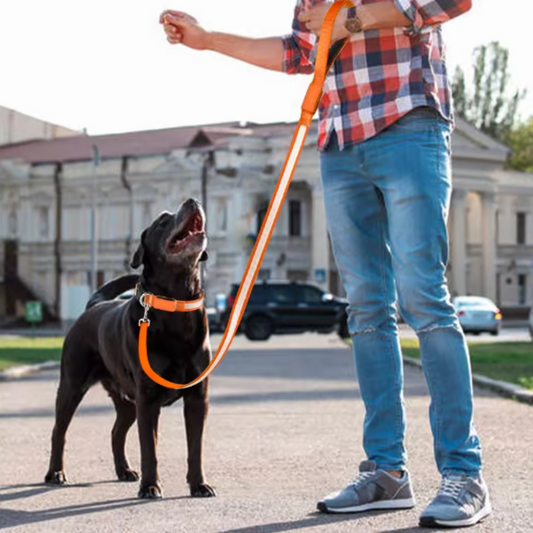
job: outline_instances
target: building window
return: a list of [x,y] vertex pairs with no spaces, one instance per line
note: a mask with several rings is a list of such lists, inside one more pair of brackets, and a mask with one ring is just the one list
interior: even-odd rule
[[8,217],[8,226],[9,236],[17,236],[18,226],[17,214],[16,210],[12,209],[9,214]]
[[[97,271],[96,274],[96,287],[97,289],[101,287],[105,282],[105,272],[103,271]],[[87,283],[90,288],[91,284],[92,271],[88,271],[87,274]]]
[[525,274],[519,274],[518,277],[518,291],[519,303],[520,305],[524,305],[526,304],[527,296],[527,275]]
[[516,220],[517,220],[517,244],[521,245],[522,244],[526,244],[526,212],[518,212]]
[[38,230],[40,238],[47,239],[49,236],[49,206],[42,206],[38,208]]
[[[62,219],[62,235],[65,240],[75,241],[79,241],[83,239],[82,226],[82,212],[80,208],[70,207],[63,208]],[[96,226],[100,225],[100,232],[102,232],[106,224],[101,219],[101,211],[96,213]]]
[[223,232],[227,232],[227,203],[225,199],[219,199],[216,203],[216,227],[218,231]]
[[152,220],[151,213],[151,202],[144,202],[142,205],[142,222],[143,228],[147,227],[151,224]]
[[287,269],[287,279],[290,281],[308,281],[309,279],[309,275],[308,271],[304,270],[297,270],[293,269],[293,270],[289,269],[288,271]]
[[257,213],[256,220],[256,233],[259,234],[264,220],[266,216],[268,209],[268,203],[264,202],[261,206]]
[[302,234],[302,205],[301,201],[297,200],[291,200],[289,203],[289,235],[295,237],[300,237]]
[[258,273],[258,274],[257,278],[262,281],[267,280],[269,280],[271,277],[271,270],[269,269],[260,269]]

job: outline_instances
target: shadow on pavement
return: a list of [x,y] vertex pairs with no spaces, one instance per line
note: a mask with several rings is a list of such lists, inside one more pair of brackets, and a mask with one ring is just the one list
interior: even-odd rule
[[[89,483],[70,483],[60,486],[48,485],[44,483],[23,484],[13,485],[8,485],[0,487],[0,504],[7,501],[22,499],[50,492],[56,490],[67,490],[70,488],[84,488],[107,484],[116,483],[116,480],[106,480]],[[15,490],[16,489],[24,489],[17,492],[10,492],[6,494],[3,492]],[[1,508],[0,511],[4,512]]]
[[[278,522],[234,529],[221,531],[221,533],[273,533],[293,531],[306,528],[319,527],[342,522],[354,522],[358,520],[370,517],[375,517],[393,513],[397,513],[397,510],[389,510],[387,511],[378,511],[356,514],[346,514],[340,515],[317,513],[312,514],[305,518],[290,522]],[[384,531],[380,533],[402,532],[403,533],[414,532],[419,533],[430,530],[419,528],[403,528],[396,530]]]
[[[159,501],[179,500],[187,497],[172,497],[157,501],[151,500],[141,500],[137,498],[129,498],[94,502],[83,504],[78,504],[48,509],[32,511],[16,510],[0,508],[0,530],[17,526],[50,521],[102,512],[106,512],[129,507],[146,504],[154,505]],[[63,490],[68,487],[62,487],[55,490]],[[71,488],[77,485],[70,485]]]
[[354,385],[354,389],[319,389],[288,391],[280,391],[251,394],[247,393],[231,395],[212,395],[209,403],[213,405],[220,404],[255,403],[270,402],[305,401],[338,400],[351,399],[360,398],[360,394]]
[[[37,409],[22,411],[4,413],[0,412],[0,419],[21,418],[46,418],[55,416],[55,411],[53,406],[45,409]],[[76,412],[76,416],[81,416],[106,415],[115,411],[113,405],[110,401],[109,405],[83,406],[83,403]]]

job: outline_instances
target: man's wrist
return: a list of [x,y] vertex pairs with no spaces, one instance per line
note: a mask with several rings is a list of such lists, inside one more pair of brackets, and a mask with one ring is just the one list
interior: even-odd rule
[[217,51],[216,48],[216,43],[215,34],[214,32],[206,31],[206,41],[205,39],[206,45],[204,50],[209,51]]
[[359,8],[354,7],[350,7],[347,11],[347,17],[344,24],[345,29],[351,34],[360,33],[363,29],[363,22],[360,16]]

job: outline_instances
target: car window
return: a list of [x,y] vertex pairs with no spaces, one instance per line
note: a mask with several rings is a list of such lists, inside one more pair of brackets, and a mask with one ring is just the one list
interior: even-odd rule
[[284,304],[295,303],[296,299],[294,292],[293,287],[289,285],[270,285],[268,288],[268,302],[274,302],[280,304]]
[[459,307],[466,307],[464,306],[473,307],[488,307],[486,306],[492,307],[494,306],[493,302],[488,299],[479,297],[479,298],[474,297],[470,298],[463,298],[455,300],[455,305]]
[[249,299],[249,303],[256,305],[265,304],[270,299],[268,293],[267,287],[262,284],[254,285]]
[[319,289],[315,287],[309,286],[298,286],[298,300],[301,302],[311,303],[313,304],[322,302],[323,295],[324,293]]

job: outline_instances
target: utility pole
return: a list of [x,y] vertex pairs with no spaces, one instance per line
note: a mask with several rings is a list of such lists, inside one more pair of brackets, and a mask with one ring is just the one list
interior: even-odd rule
[[95,292],[97,288],[97,239],[98,231],[97,208],[97,168],[100,162],[100,154],[96,145],[92,145],[93,154],[92,177],[92,192],[91,215],[91,289],[91,293]]
[[[201,203],[205,213],[206,217],[206,232],[207,230],[207,213],[208,209],[207,204],[208,200],[207,195],[207,185],[209,173],[209,169],[214,165],[214,150],[210,149],[210,150],[204,152],[201,177]],[[201,267],[201,275],[203,284],[205,289],[207,269],[206,267],[206,263],[204,262]]]

